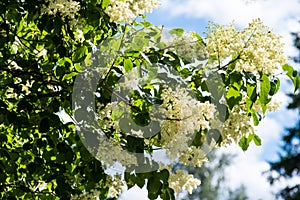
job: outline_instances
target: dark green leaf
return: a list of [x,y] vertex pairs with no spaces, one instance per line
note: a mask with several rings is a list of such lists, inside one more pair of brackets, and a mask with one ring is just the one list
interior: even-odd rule
[[88,50],[86,46],[82,46],[78,48],[77,48],[73,54],[72,55],[72,59],[73,63],[79,63],[83,61],[84,61],[85,58],[87,54],[87,50]]
[[49,119],[48,118],[44,118],[40,121],[39,128],[39,132],[41,133],[45,133],[49,131],[50,130]]
[[158,178],[154,177],[152,178],[150,178],[147,183],[148,197],[151,200],[157,199],[157,198],[159,194],[159,192],[162,186],[162,184]]
[[261,146],[261,139],[258,135],[254,134],[253,135],[252,133],[254,142],[257,146]]
[[243,136],[238,143],[242,150],[245,151],[248,149],[249,145],[247,138],[244,136]]

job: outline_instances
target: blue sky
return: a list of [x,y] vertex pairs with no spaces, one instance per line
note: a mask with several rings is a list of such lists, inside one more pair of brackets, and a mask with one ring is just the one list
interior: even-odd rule
[[[293,46],[292,39],[289,32],[300,31],[300,27],[298,21],[300,18],[300,1],[296,0],[290,0],[286,1],[278,0],[256,0],[246,4],[246,0],[161,0],[162,5],[151,14],[147,15],[147,19],[156,25],[163,25],[167,28],[183,28],[188,31],[195,31],[202,35],[209,20],[221,24],[227,24],[234,21],[238,27],[245,27],[254,18],[261,18],[263,22],[277,33],[282,35],[285,46],[285,53],[289,56],[296,56],[298,53]],[[264,160],[275,160],[279,148],[280,136],[284,131],[284,127],[293,126],[298,118],[297,113],[284,109],[290,100],[284,94],[292,91],[292,87],[287,81],[282,79],[282,88],[277,96],[282,103],[282,107],[278,112],[269,114],[261,124],[256,128],[263,141],[262,146],[258,147],[252,145],[246,153],[242,152],[237,145],[233,145],[227,148],[222,148],[219,152],[228,152],[237,154],[234,164],[226,171],[229,186],[237,187],[242,183],[246,186],[251,200],[260,199],[273,199],[272,192],[281,187],[283,183],[277,185],[271,188],[264,177],[260,173],[268,169],[268,165]],[[120,198],[125,200],[130,199],[148,199],[145,188],[141,190],[136,188],[130,190],[123,194]]]

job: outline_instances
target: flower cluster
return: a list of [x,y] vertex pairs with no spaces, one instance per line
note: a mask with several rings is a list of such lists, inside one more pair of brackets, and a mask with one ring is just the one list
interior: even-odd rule
[[254,133],[254,126],[251,120],[251,116],[248,116],[247,112],[244,110],[242,106],[236,105],[231,111],[228,119],[226,120],[221,129],[222,140],[222,144],[224,145],[232,143],[232,141],[238,142],[241,138],[243,136],[248,136],[249,134]]
[[166,118],[178,125],[177,131],[173,130],[169,130],[168,132],[173,133],[177,133],[177,132],[189,134],[187,133],[193,133],[200,130],[210,129],[209,122],[214,116],[215,110],[215,106],[207,102],[201,102],[191,96],[191,94],[186,88],[182,88],[178,86],[175,91],[171,88],[167,88],[163,90],[163,92],[161,96],[163,100],[162,107],[166,109],[166,113],[165,114]]
[[113,118],[114,118],[113,114],[113,110],[114,110],[118,107],[117,102],[111,102],[113,103],[108,103],[104,108],[102,104],[98,104],[98,118],[99,124],[102,129],[103,130],[107,130],[111,128],[113,128],[117,131],[121,131],[120,130],[119,124],[114,121]]
[[[124,185],[123,181],[121,180],[121,176],[116,174],[117,175],[112,176],[108,175],[106,178],[105,184],[102,182],[98,183],[95,188],[100,188],[107,187],[109,188],[108,192],[111,197],[115,198],[119,196],[121,194],[123,185]],[[83,193],[79,195],[76,194],[72,195],[70,199],[73,200],[93,199],[97,199],[101,193],[101,190],[97,189],[92,189],[87,192]]]
[[113,197],[113,198],[117,198],[121,193],[122,192],[122,188],[124,184],[122,180],[120,175],[115,175],[113,178],[109,176],[108,177],[106,185],[110,186],[109,187],[109,195]]
[[182,162],[188,165],[192,163],[191,162],[197,166],[201,166],[202,162],[207,158],[197,151],[201,149],[190,147],[189,148],[189,144],[193,138],[195,132],[197,132],[210,129],[210,122],[214,117],[215,110],[216,110],[214,105],[208,102],[200,102],[194,98],[190,95],[187,89],[179,87],[177,87],[175,91],[170,88],[164,89],[162,95],[163,102],[162,107],[166,109],[165,116],[167,120],[162,123],[161,131],[162,139],[162,145],[166,147],[167,151],[167,155],[174,160],[178,157],[180,157]]
[[206,39],[207,50],[210,56],[216,56],[219,66],[227,59],[235,60],[235,70],[239,71],[252,72],[259,74],[261,72],[265,74],[272,74],[281,66],[287,62],[287,59],[283,52],[283,43],[280,41],[281,37],[272,32],[269,28],[262,24],[261,19],[256,19],[249,23],[248,27],[243,30],[237,30],[232,22],[229,26],[223,26],[215,24],[210,24]]
[[186,33],[181,35],[180,37],[176,37],[167,43],[167,46],[171,46],[175,53],[183,58],[187,61],[191,63],[195,62],[196,61],[200,61],[206,59],[208,56],[206,49],[202,40],[202,38],[200,41],[200,37],[197,37],[197,33],[193,32],[189,32],[191,33]]
[[173,190],[177,193],[181,191],[182,190],[186,190],[191,194],[193,189],[197,188],[201,183],[201,181],[195,178],[194,177],[193,175],[189,174],[185,174],[183,170],[177,170],[175,174],[171,173],[168,181],[169,183],[170,188],[175,189]]
[[190,146],[185,153],[180,155],[179,160],[181,162],[187,166],[190,166],[201,167],[203,163],[208,161],[206,154],[206,152],[201,149],[201,148],[193,146]]
[[75,14],[80,10],[80,3],[72,0],[47,0],[45,1],[49,4],[46,6],[45,4],[40,12],[45,13],[51,15],[55,15],[58,13],[60,14],[63,20],[67,18],[69,19],[73,19],[75,18]]
[[108,140],[106,139],[100,139],[99,137],[100,143],[102,145],[99,145],[98,152],[96,156],[98,159],[104,161],[105,164],[109,166],[108,167],[112,166],[117,162],[125,166],[133,165],[133,164],[137,165],[137,158],[133,155],[132,155],[127,151],[122,149],[121,145],[116,141],[113,139]]
[[131,21],[138,16],[143,14],[146,12],[152,12],[152,9],[157,7],[160,3],[156,0],[110,0],[110,4],[106,9],[105,11],[110,17],[114,22],[129,22]]
[[[255,132],[254,128],[254,124],[251,117],[248,112],[246,104],[247,95],[245,92],[241,92],[242,96],[242,99],[238,106],[236,104],[230,112],[229,118],[221,125],[223,126],[216,127],[221,131],[222,139],[222,144],[225,145],[229,144],[234,141],[234,142],[238,142],[241,138],[243,136],[247,136]],[[281,103],[277,100],[276,99],[272,99],[266,106],[268,111],[275,111],[279,109]],[[253,102],[252,109],[254,109],[256,113],[259,113],[259,115],[263,115],[263,112],[261,104],[257,102]]]

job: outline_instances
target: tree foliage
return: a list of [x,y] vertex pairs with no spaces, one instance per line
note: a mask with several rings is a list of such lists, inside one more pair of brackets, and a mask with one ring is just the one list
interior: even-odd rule
[[[156,6],[156,1],[139,1],[140,5],[131,1],[85,0],[74,1],[70,0],[5,0],[0,2],[0,108],[0,199],[72,199],[117,197],[121,191],[122,185],[126,183],[129,188],[136,184],[140,187],[147,185],[149,199],[155,199],[159,196],[163,199],[174,199],[174,193],[184,189],[191,191],[199,185],[199,181],[191,175],[179,172],[172,173],[170,167],[151,159],[156,150],[166,151],[167,161],[180,161],[185,164],[200,165],[205,160],[208,147],[238,142],[243,150],[247,149],[251,141],[260,146],[261,140],[253,131],[253,126],[259,124],[267,110],[272,110],[272,97],[278,91],[280,84],[278,77],[272,73],[283,65],[282,71],[293,80],[296,90],[299,86],[299,78],[291,66],[287,65],[279,37],[262,24],[261,20],[253,20],[245,30],[237,30],[233,25],[225,26],[210,24],[206,39],[195,33],[186,33],[181,29],[174,29],[166,33],[163,28],[152,25],[143,18],[135,21],[124,21]],[[113,176],[105,170],[117,163],[122,164],[125,169],[119,175]],[[129,16],[122,16],[129,13],[117,9],[131,10],[133,14]],[[62,114],[66,113],[72,120],[66,121]]]

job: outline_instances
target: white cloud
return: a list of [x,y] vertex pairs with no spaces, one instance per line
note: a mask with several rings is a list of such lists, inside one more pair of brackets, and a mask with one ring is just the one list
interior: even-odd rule
[[218,23],[226,23],[230,22],[234,20],[238,24],[242,26],[247,25],[249,21],[254,18],[260,17],[264,21],[271,27],[276,27],[278,24],[278,22],[282,22],[286,20],[290,17],[294,17],[298,15],[300,6],[299,2],[296,0],[289,0],[288,2],[280,0],[264,0],[266,1],[258,0],[255,2],[250,4],[246,4],[243,0],[216,0],[212,1],[208,0],[188,0],[184,1],[180,0],[162,0],[162,5],[161,10],[163,10],[166,16],[173,18],[179,16],[184,16],[190,18],[205,18],[214,21]]
[[233,188],[238,188],[242,184],[246,186],[247,194],[249,198],[254,200],[263,199],[272,199],[272,196],[269,184],[266,179],[266,178],[262,176],[262,172],[268,169],[268,165],[266,162],[258,160],[254,152],[259,151],[252,147],[245,153],[236,145],[233,145],[225,149],[222,149],[223,152],[228,153],[228,152],[233,153],[237,155],[234,160],[233,164],[225,170],[226,178],[228,180],[227,185]]

